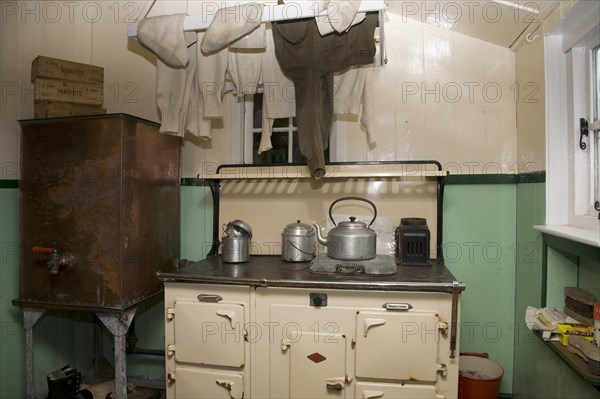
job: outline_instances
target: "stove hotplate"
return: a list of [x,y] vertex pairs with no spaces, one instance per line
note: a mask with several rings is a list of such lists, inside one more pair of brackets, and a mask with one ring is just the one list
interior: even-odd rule
[[392,275],[397,272],[397,268],[395,258],[389,255],[378,255],[374,258],[369,260],[361,260],[349,261],[334,259],[329,257],[325,254],[318,254],[312,261],[310,265],[309,271],[318,274],[338,274],[375,275],[379,276]]

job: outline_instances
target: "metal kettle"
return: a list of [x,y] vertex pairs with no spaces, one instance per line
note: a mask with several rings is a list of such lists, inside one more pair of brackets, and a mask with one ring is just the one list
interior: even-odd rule
[[[358,197],[343,197],[334,201],[329,208],[329,216],[335,227],[329,231],[327,238],[322,235],[320,226],[315,223],[316,233],[318,242],[327,247],[327,255],[331,258],[341,260],[366,260],[375,258],[376,254],[376,233],[369,228],[375,220],[377,215],[377,210],[375,204],[369,200]],[[369,224],[360,221],[356,221],[356,217],[350,217],[348,221],[343,221],[337,224],[333,218],[332,211],[334,205],[341,201],[347,200],[356,200],[365,202],[372,206],[374,213],[373,218]]]

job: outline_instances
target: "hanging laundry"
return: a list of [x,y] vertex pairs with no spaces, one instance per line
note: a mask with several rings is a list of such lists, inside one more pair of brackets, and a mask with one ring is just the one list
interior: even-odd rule
[[230,7],[220,8],[215,15],[202,40],[201,44],[201,48],[204,53],[211,53],[222,49],[231,43],[243,37],[259,27],[261,24],[264,4],[254,3],[247,3],[245,4],[237,4]]
[[138,25],[138,37],[140,42],[157,55],[157,74],[156,78],[157,94],[157,105],[161,114],[161,125],[159,131],[163,133],[183,136],[185,131],[185,121],[187,113],[192,82],[196,73],[196,44],[191,44],[196,42],[195,34],[185,34],[183,30],[184,14],[174,14],[143,19]]
[[322,37],[314,20],[297,20],[273,23],[273,33],[277,59],[282,69],[294,83],[296,98],[296,113],[300,152],[305,158],[314,179],[321,179],[325,173],[325,165],[324,152],[327,147],[333,120],[333,73],[355,65],[372,64],[376,50],[374,40],[374,33],[378,20],[378,14],[367,14],[365,20],[349,29],[345,34],[333,33]]
[[274,119],[296,117],[296,112],[295,93],[294,84],[282,71],[275,54],[275,48],[272,29],[267,29],[266,34],[266,51],[263,53],[261,62],[262,70],[263,97],[262,128],[261,138],[258,150],[259,154],[272,148],[271,138]]
[[366,17],[366,13],[358,13],[361,1],[346,1],[333,0],[329,1],[323,1],[317,2],[318,12],[326,11],[326,14],[315,18],[319,31],[322,36],[335,32],[343,33],[353,26],[361,22]]
[[[226,92],[225,87],[225,80],[229,60],[228,53],[228,49],[225,47],[218,51],[208,53],[199,49],[197,53],[198,59],[198,81],[204,105],[203,117],[208,119],[223,118],[222,100]],[[207,33],[203,32],[197,32],[198,41],[200,44]]]
[[263,23],[257,29],[237,40],[229,45],[229,63],[227,71],[230,78],[234,86],[234,95],[241,99],[245,94],[252,95],[256,93],[261,82],[262,69],[261,62],[263,55],[266,50],[266,29]]
[[375,122],[374,101],[373,84],[374,64],[368,64],[370,65],[354,66],[334,74],[334,114],[339,115],[353,115],[358,116],[362,107],[360,122],[365,131],[367,136],[368,144],[372,146],[376,144],[375,135]]
[[265,24],[261,24],[260,26],[248,34],[233,42],[229,46],[230,50],[233,49],[266,49],[266,28]]
[[160,59],[166,64],[173,68],[186,67],[189,61],[189,54],[187,48],[197,40],[193,32],[184,32],[183,27],[186,14],[173,14],[148,18],[141,20],[138,26],[138,39],[140,43],[152,51]]
[[186,131],[202,139],[209,140],[212,138],[211,119],[205,119],[203,115],[204,104],[202,98],[198,81],[198,74],[196,73],[193,80],[188,109],[188,113],[186,119],[186,125],[185,127]]
[[161,114],[161,126],[159,130],[162,133],[184,136],[186,131],[199,137],[207,139],[211,138],[211,119],[223,118],[222,99],[225,92],[224,85],[228,62],[228,49],[206,54],[201,51],[198,43],[201,43],[204,33],[183,32],[184,13],[146,18],[138,24],[138,40],[157,55],[157,105]]
[[255,49],[233,49],[229,48],[229,62],[227,72],[235,87],[234,92],[234,96],[241,98],[245,95],[252,95],[257,93],[259,84],[261,83],[261,60],[265,50]]

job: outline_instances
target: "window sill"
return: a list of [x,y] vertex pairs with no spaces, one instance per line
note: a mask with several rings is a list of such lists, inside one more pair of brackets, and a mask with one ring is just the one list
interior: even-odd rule
[[598,229],[593,230],[580,228],[568,225],[538,225],[533,227],[534,229],[543,233],[566,239],[598,248],[600,248],[600,233]]

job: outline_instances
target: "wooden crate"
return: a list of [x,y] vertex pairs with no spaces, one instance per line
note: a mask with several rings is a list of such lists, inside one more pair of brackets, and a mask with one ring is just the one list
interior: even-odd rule
[[34,117],[37,119],[41,118],[60,117],[82,116],[87,115],[97,115],[106,114],[106,109],[98,106],[59,102],[55,102],[43,101],[34,103]]
[[98,84],[85,82],[74,82],[58,80],[36,78],[34,81],[34,101],[53,101],[102,106],[103,102],[103,86]]
[[43,56],[38,56],[32,61],[31,76],[32,82],[40,78],[56,79],[73,82],[92,83],[96,84],[102,87],[104,82],[104,68],[97,66],[85,64],[64,60]]

